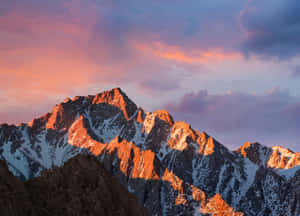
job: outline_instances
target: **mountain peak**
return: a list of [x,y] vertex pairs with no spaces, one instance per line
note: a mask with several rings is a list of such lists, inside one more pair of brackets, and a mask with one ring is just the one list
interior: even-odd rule
[[300,153],[295,153],[292,151],[290,149],[279,146],[278,146],[271,147],[271,149],[272,153],[268,161],[268,167],[279,169],[289,169],[294,167],[300,165]]
[[158,118],[160,119],[166,123],[171,126],[172,125],[174,124],[174,121],[171,115],[165,110],[156,110],[158,111],[154,111],[154,115]]
[[[95,95],[83,96],[75,96],[73,99],[67,98],[61,103],[55,105],[52,110],[48,115],[43,118],[45,121],[45,128],[48,129],[66,128],[71,125],[74,120],[83,112],[87,111],[86,108],[92,105],[102,104],[106,104],[116,108],[123,112],[125,119],[128,120],[134,115],[137,110],[137,107],[134,102],[130,100],[128,96],[119,88],[115,88],[110,90],[99,93]],[[33,125],[34,122],[32,122],[28,125]]]
[[240,148],[235,151],[236,152],[247,158],[256,164],[265,166],[269,157],[270,157],[271,151],[271,149],[270,148],[260,144],[261,143],[256,142],[250,143],[252,142],[245,142]]
[[132,115],[136,112],[137,108],[137,107],[134,102],[130,100],[128,96],[119,88],[113,88],[115,89],[110,89],[112,90],[102,92],[94,96],[92,102],[94,104],[105,103],[116,107],[123,111],[124,115],[127,120],[129,120]]
[[[121,97],[121,98],[125,99],[130,100],[127,95],[126,95],[124,91],[120,90],[122,89],[120,88],[116,87],[118,88],[114,88],[110,90],[106,90],[99,93],[95,95],[96,98],[103,97],[107,99],[107,100],[112,99],[116,99]],[[95,101],[95,98],[94,99]]]
[[287,148],[280,146],[274,146],[270,148],[273,149],[271,150],[277,151],[283,154],[290,154],[291,155],[296,153],[294,152],[288,148]]
[[300,153],[295,153],[289,149],[279,146],[268,147],[256,142],[255,143],[245,142],[245,144],[239,148],[236,152],[251,160],[253,162],[259,165],[266,167],[277,169],[288,169],[300,165]]
[[268,147],[264,146],[257,142],[245,142],[240,148],[235,151],[237,152],[244,156],[245,157],[246,157],[253,152],[257,152],[261,149],[269,149]]

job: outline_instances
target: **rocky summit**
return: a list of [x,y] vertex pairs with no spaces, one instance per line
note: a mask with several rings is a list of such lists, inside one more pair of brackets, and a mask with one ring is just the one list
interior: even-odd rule
[[[300,215],[300,166],[299,153],[295,153],[282,147],[274,147],[270,148],[257,143],[247,143],[234,152],[230,150],[206,133],[195,130],[187,123],[175,121],[167,111],[163,110],[148,112],[139,107],[120,89],[116,88],[99,94],[85,97],[79,96],[72,99],[67,99],[55,106],[51,112],[33,120],[27,124],[12,125],[2,124],[0,128],[0,159],[5,160],[10,171],[21,180],[37,181],[44,182],[36,185],[40,191],[51,191],[51,186],[47,187],[45,181],[49,178],[58,187],[51,192],[38,195],[35,187],[27,186],[41,202],[61,191],[73,186],[65,184],[68,179],[76,180],[79,169],[85,169],[89,166],[67,166],[69,178],[59,178],[62,174],[53,174],[59,177],[51,177],[53,167],[62,167],[70,159],[78,155],[92,155],[103,164],[106,170],[132,193],[136,195],[139,201],[148,211],[152,215],[162,216],[173,215],[234,215],[259,216],[274,215],[296,216]],[[97,194],[89,193],[74,193],[68,194],[77,197],[74,212],[78,207],[78,212],[87,208],[103,204],[96,204],[101,199]],[[14,180],[21,191],[26,189],[18,181]],[[90,175],[99,175],[96,169]],[[53,204],[46,203],[47,208]],[[45,175],[44,170],[50,170]],[[21,205],[31,205],[25,202]]]

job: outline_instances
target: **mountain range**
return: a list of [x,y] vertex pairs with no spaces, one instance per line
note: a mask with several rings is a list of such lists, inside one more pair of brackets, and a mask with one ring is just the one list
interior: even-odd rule
[[[274,215],[300,216],[300,154],[279,146],[273,147],[264,146],[258,143],[246,143],[238,149],[233,151],[227,148],[204,131],[199,132],[185,122],[175,121],[166,110],[148,112],[139,107],[118,87],[109,91],[105,91],[96,95],[80,96],[65,99],[62,103],[55,105],[52,111],[26,124],[12,125],[4,124],[0,125],[0,159],[5,161],[10,172],[21,180],[29,182],[43,177],[43,173],[56,167],[62,167],[71,159],[79,155],[93,155],[105,168],[112,175],[131,193],[135,194],[140,204],[146,208],[150,215],[164,216],[171,215],[236,215],[257,216]],[[70,169],[69,176],[76,179],[77,168]]]

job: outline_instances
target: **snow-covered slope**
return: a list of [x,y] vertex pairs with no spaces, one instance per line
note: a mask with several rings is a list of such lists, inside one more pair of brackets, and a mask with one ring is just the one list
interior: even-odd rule
[[270,147],[264,146],[258,143],[251,143],[247,142],[236,151],[236,152],[246,157],[259,166],[263,166],[263,167],[271,169],[278,174],[288,179],[292,178],[295,174],[300,168],[300,153],[296,153],[289,149],[279,146]]
[[[297,215],[299,211],[300,199],[296,199],[299,194],[289,195],[285,194],[293,184],[298,185],[297,172],[290,174],[288,178],[266,165],[269,160],[271,153],[263,148],[257,147],[253,154],[248,154],[247,148],[242,148],[236,152],[231,151],[204,132],[199,132],[193,129],[187,123],[174,121],[170,114],[166,111],[162,110],[151,113],[137,107],[119,88],[92,96],[78,97],[66,100],[62,103],[55,106],[51,112],[26,124],[22,124],[18,126],[4,124],[0,126],[0,158],[6,160],[9,168],[15,175],[23,179],[27,179],[40,175],[41,171],[56,166],[61,166],[64,162],[78,154],[94,154],[112,174],[118,177],[121,183],[127,186],[128,190],[136,194],[139,199],[152,215],[260,215]],[[294,162],[288,162],[284,169],[296,166]],[[290,209],[288,214],[284,209]]]

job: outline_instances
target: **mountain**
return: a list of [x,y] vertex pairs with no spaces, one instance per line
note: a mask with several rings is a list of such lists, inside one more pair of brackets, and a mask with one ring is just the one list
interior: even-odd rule
[[270,148],[262,145],[258,143],[252,143],[246,142],[245,144],[236,151],[237,152],[250,159],[250,160],[258,165],[271,168],[278,169],[288,169],[293,168],[300,165],[300,153],[295,153],[291,150],[280,146],[275,146]]
[[[40,176],[42,171],[50,169],[54,166],[61,166],[71,158],[79,154],[93,155],[104,164],[105,168],[133,193],[152,215],[263,215],[300,215],[300,179],[299,163],[296,158],[298,153],[289,153],[282,148],[270,149],[261,145],[245,145],[235,152],[230,150],[203,131],[198,132],[185,122],[176,122],[168,112],[164,110],[148,112],[139,107],[120,89],[116,88],[96,95],[83,96],[67,99],[55,106],[51,112],[26,124],[14,125],[1,124],[0,129],[0,158],[6,161],[9,168],[14,175],[24,180]],[[271,166],[266,165],[270,159]]]
[[148,216],[147,211],[140,204],[136,197],[130,193],[112,177],[96,159],[90,156],[79,155],[67,161],[61,168],[56,167],[43,172],[40,177],[32,179],[24,183],[10,173],[3,161],[0,161],[0,189],[1,193],[0,200],[0,209],[1,215],[10,216],[19,216],[52,215],[96,215],[129,216],[133,215],[140,216]]

